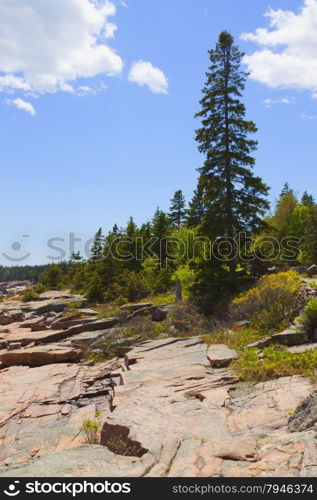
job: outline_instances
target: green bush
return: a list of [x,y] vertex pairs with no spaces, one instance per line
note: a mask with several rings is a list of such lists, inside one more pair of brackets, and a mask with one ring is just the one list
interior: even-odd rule
[[233,312],[243,317],[247,317],[251,320],[252,326],[258,329],[273,329],[282,328],[290,322],[294,314],[301,286],[301,281],[299,275],[293,271],[288,271],[272,275],[266,275],[261,278],[256,286],[233,301]]
[[36,291],[31,288],[27,288],[23,293],[21,296],[21,300],[24,302],[28,302],[33,301],[39,299],[39,295]]
[[282,348],[268,347],[263,350],[263,359],[259,359],[258,350],[254,348],[245,350],[237,361],[230,366],[242,381],[263,381],[285,376],[300,375],[304,375],[310,377],[314,377],[314,372],[317,368],[317,350],[312,350],[302,353],[298,353],[294,354]]
[[235,328],[233,325],[233,331],[228,333],[228,329],[224,328],[220,330],[216,333],[212,333],[204,336],[201,340],[208,345],[217,344],[226,344],[230,349],[234,349],[239,351],[248,345],[259,340],[263,333],[260,335],[258,331],[253,328],[249,327],[239,327]]
[[317,330],[317,298],[313,298],[308,301],[308,302],[305,308],[303,318],[303,326],[309,338],[312,339],[314,336],[314,332],[316,328]]
[[95,416],[96,418],[92,420],[88,419],[84,420],[82,425],[82,429],[85,435],[85,439],[87,444],[97,444],[98,442],[99,429],[100,425],[97,419],[101,413],[97,412],[96,412]]
[[121,306],[127,304],[129,302],[127,298],[122,296],[119,296],[116,300],[115,298],[114,304],[117,306]]

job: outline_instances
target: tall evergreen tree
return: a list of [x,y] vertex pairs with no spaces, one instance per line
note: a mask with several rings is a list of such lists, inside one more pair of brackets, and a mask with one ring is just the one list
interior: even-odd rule
[[302,245],[303,255],[303,259],[306,263],[313,264],[317,264],[317,205],[311,207],[307,216],[304,233],[303,241]]
[[166,258],[166,246],[165,239],[168,235],[170,231],[171,223],[170,219],[166,213],[158,208],[157,209],[153,217],[152,222],[152,236],[157,239],[152,246],[153,250],[159,259],[160,265],[164,265]]
[[[240,98],[245,87],[246,75],[240,68],[242,54],[234,43],[233,37],[227,32],[221,32],[215,50],[209,50],[211,64],[207,73],[207,80],[202,92],[201,111],[196,114],[197,118],[201,119],[201,127],[196,132],[196,139],[199,151],[205,155],[204,166],[200,169],[202,186],[205,191],[205,201],[207,210],[203,226],[204,232],[213,238],[220,236],[234,239],[238,232],[253,232],[261,228],[262,222],[261,217],[269,206],[265,198],[268,192],[268,188],[259,177],[254,176],[252,169],[255,163],[252,153],[256,150],[257,142],[249,138],[249,134],[257,132],[254,122],[245,120],[246,109]],[[230,271],[233,275],[237,266],[233,253],[228,250],[228,258]]]
[[301,204],[306,206],[308,207],[312,207],[316,204],[315,203],[313,196],[307,193],[309,192],[305,191],[303,194],[301,201]]
[[204,189],[203,189],[201,180],[199,179],[197,187],[194,192],[192,200],[189,203],[189,207],[187,210],[186,216],[187,226],[190,227],[195,227],[202,224],[204,218],[205,212],[204,193]]
[[102,228],[99,228],[96,234],[95,235],[90,251],[91,251],[91,259],[95,261],[100,260],[103,256],[103,249],[104,245],[103,242],[104,238],[102,234]]
[[182,190],[177,190],[171,200],[171,204],[170,208],[169,215],[172,225],[179,227],[180,227],[184,219],[186,211],[185,210],[186,201],[184,196]]
[[285,183],[279,197],[280,199],[284,197],[283,196],[289,193],[292,193],[293,195],[293,191],[289,186],[288,182],[285,182]]

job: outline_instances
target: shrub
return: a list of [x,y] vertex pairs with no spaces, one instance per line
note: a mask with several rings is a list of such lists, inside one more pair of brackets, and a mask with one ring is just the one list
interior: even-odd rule
[[124,456],[137,457],[141,457],[146,451],[140,444],[140,443],[132,441],[128,439],[128,440],[123,439],[118,436],[114,436],[109,439],[106,444],[107,448],[114,453],[118,455]]
[[129,302],[127,298],[123,296],[119,296],[116,300],[115,298],[114,304],[117,306],[121,306],[127,304]]
[[303,318],[303,326],[308,335],[308,337],[312,339],[313,338],[315,329],[317,329],[317,298],[311,298],[308,302],[305,308]]
[[95,419],[92,420],[88,419],[84,420],[82,425],[82,429],[85,435],[86,443],[89,444],[97,444],[98,442],[99,429],[100,425],[96,418],[100,417],[99,416],[99,412],[96,412],[95,417]]
[[287,271],[272,275],[267,275],[262,277],[256,286],[237,298],[233,302],[233,311],[242,317],[249,317],[253,326],[260,329],[274,329],[285,326],[291,320],[294,313],[301,286],[300,276],[295,271]]
[[240,350],[247,346],[247,345],[257,341],[261,336],[258,331],[253,328],[249,327],[241,327],[235,328],[233,325],[233,330],[231,334],[229,330],[224,328],[215,333],[205,335],[201,340],[208,345],[217,344],[225,344],[231,349]]
[[259,359],[258,353],[258,349],[246,349],[238,360],[232,363],[231,367],[242,381],[263,381],[284,376],[301,375],[312,377],[317,366],[317,350],[312,350],[302,353],[293,354],[283,348],[269,347],[263,350],[263,359]]
[[21,300],[24,302],[29,302],[35,300],[36,300],[39,298],[39,294],[34,290],[31,288],[27,288],[23,293],[21,296]]

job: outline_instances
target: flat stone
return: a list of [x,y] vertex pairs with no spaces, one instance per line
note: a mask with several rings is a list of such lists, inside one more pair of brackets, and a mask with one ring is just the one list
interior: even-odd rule
[[150,302],[146,303],[142,303],[128,304],[123,305],[120,309],[123,311],[132,312],[134,312],[140,309],[148,308],[153,306],[154,305]]
[[306,271],[306,273],[309,275],[307,276],[312,276],[317,275],[317,265],[313,264],[313,265],[309,267]]
[[82,355],[82,351],[77,349],[71,348],[57,344],[51,344],[48,346],[33,346],[35,347],[0,352],[0,363],[6,367],[16,365],[39,366],[62,362],[78,362]]
[[103,478],[108,477],[142,477],[155,463],[154,457],[148,454],[140,458],[134,457],[116,455],[103,446],[95,445],[82,445],[74,448],[56,452],[38,459],[18,468],[12,467],[7,467],[0,475],[2,477],[98,477]]
[[228,346],[219,344],[215,344],[210,346],[207,353],[207,357],[212,367],[218,367],[216,368],[224,367],[228,366],[234,360],[238,359],[238,355],[236,351],[228,348]]
[[305,335],[299,332],[294,329],[289,329],[282,332],[274,334],[272,336],[261,339],[258,341],[248,345],[248,348],[255,348],[262,349],[272,344],[278,344],[288,346],[295,346],[307,343],[307,339]]
[[295,354],[296,353],[303,353],[312,350],[316,350],[317,348],[317,343],[312,343],[310,344],[305,344],[298,346],[289,347],[288,350],[290,352]]

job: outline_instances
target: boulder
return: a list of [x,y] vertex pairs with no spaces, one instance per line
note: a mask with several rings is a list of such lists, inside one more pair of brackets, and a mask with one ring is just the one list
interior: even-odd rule
[[128,304],[123,305],[120,309],[125,312],[134,312],[140,309],[148,308],[152,307],[153,304],[149,302],[148,303],[144,303]]
[[28,319],[24,321],[19,325],[21,329],[22,328],[31,328],[31,329],[38,326],[38,325],[42,325],[45,320],[45,318],[44,316],[41,316],[30,319]]
[[66,336],[70,336],[84,332],[102,330],[113,328],[118,323],[118,319],[114,317],[115,318],[109,318],[89,321],[88,323],[81,323],[78,325],[72,326],[65,330],[64,329]]
[[294,414],[290,417],[288,425],[288,429],[292,432],[298,432],[306,430],[310,428],[314,427],[317,421],[317,391],[315,391],[303,401],[301,403],[297,408]]
[[288,351],[294,354],[302,353],[317,349],[317,343],[312,343],[310,344],[306,344],[290,347],[289,346]]
[[22,310],[11,310],[0,314],[0,325],[7,325],[15,322],[22,321],[23,321],[24,317]]
[[309,267],[306,271],[306,273],[309,275],[307,276],[313,277],[311,276],[317,275],[317,265],[313,264],[313,265]]
[[235,324],[236,327],[249,327],[251,324],[252,323],[248,320],[241,320],[243,321],[239,321],[236,323]]
[[284,345],[289,347],[291,346],[295,346],[307,343],[307,338],[303,333],[299,332],[295,329],[290,328],[290,329],[284,331],[279,333],[273,334],[272,336],[264,338],[247,346],[249,348],[255,348],[262,349],[272,344],[277,344]]
[[168,309],[163,307],[159,307],[152,311],[152,320],[156,322],[160,322],[165,320],[168,314]]
[[23,346],[22,345],[20,342],[12,342],[7,345],[7,350],[10,351],[14,350],[19,349]]
[[84,318],[68,319],[64,317],[60,318],[57,319],[50,323],[50,326],[53,328],[63,329],[67,329],[73,326],[82,325],[86,325],[95,321],[97,321],[93,318]]
[[215,344],[210,346],[207,352],[207,357],[212,367],[216,368],[225,367],[229,365],[234,360],[238,359],[238,355],[236,351],[228,348],[228,346],[219,344]]
[[274,342],[287,346],[294,346],[303,344],[307,342],[307,338],[306,337],[303,333],[299,332],[294,329],[289,329],[282,332],[275,334],[271,336],[271,342],[276,343]]
[[30,348],[18,349],[4,352],[0,352],[0,361],[3,366],[7,367],[16,365],[39,366],[50,364],[65,362],[78,362],[82,355],[82,351],[80,350],[57,344],[51,344],[48,346],[35,346]]

